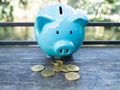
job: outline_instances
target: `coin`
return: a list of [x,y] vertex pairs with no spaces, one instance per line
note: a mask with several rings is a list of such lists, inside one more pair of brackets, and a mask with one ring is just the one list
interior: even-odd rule
[[41,71],[45,68],[44,67],[43,65],[35,65],[31,67],[31,70],[37,72]]
[[68,64],[70,65],[67,65],[67,69],[70,71],[79,71],[81,69],[77,66],[72,64]]
[[63,65],[63,61],[59,60],[56,60],[56,62],[60,64],[62,66]]
[[41,73],[41,75],[47,77],[54,76],[55,75],[55,71],[54,71],[51,69],[45,69],[47,70],[43,70]]
[[78,73],[74,72],[69,72],[65,74],[65,78],[68,80],[76,80],[80,78],[80,75]]
[[52,62],[53,66],[58,67],[60,66],[60,64],[55,62]]
[[62,65],[60,68],[60,70],[64,72],[68,72],[67,65]]
[[63,61],[59,60],[54,60],[56,61],[52,61],[52,64],[56,67],[61,67],[59,66],[63,65]]
[[60,67],[53,67],[52,70],[56,72],[60,72],[60,70],[61,72]]

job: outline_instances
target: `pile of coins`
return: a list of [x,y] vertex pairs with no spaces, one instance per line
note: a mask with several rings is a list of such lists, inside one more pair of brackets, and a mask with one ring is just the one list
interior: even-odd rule
[[31,70],[35,72],[41,72],[41,75],[45,77],[47,77],[54,76],[56,72],[65,72],[65,78],[68,80],[76,80],[80,78],[79,72],[78,74],[77,72],[81,69],[76,65],[71,64],[65,65],[64,66],[63,61],[59,60],[54,60],[56,61],[52,61],[51,63],[53,66],[53,67],[49,69],[44,69],[46,68],[42,65],[35,65],[31,67]]

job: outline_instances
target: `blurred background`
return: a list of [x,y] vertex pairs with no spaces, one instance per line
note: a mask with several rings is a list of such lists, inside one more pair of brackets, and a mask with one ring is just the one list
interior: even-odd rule
[[[58,2],[58,0],[0,0],[0,22],[34,22],[35,18],[35,17],[37,14],[41,9],[42,8],[48,5],[55,4],[59,3]],[[67,4],[75,8],[76,10],[76,11],[85,13],[88,17],[91,23],[92,22],[120,22],[120,0],[63,0],[63,3]],[[85,40],[120,40],[120,27],[86,27],[86,33]],[[0,40],[35,40],[34,35],[34,27],[0,27]]]

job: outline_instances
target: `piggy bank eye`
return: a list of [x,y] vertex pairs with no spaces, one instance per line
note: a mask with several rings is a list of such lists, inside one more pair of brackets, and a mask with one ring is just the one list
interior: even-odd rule
[[71,34],[72,34],[72,31],[68,32]]
[[59,34],[59,31],[56,31],[56,34]]

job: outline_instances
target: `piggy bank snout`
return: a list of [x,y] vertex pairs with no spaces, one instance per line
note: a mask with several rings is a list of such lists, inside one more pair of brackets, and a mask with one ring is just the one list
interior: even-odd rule
[[72,42],[66,41],[58,41],[55,45],[55,51],[58,56],[67,56],[72,55],[74,48],[74,46]]

